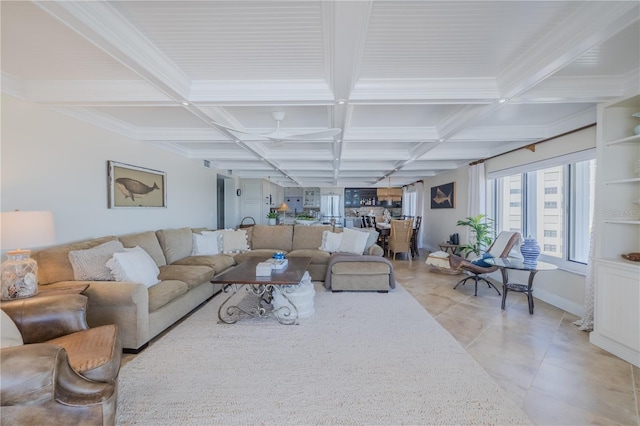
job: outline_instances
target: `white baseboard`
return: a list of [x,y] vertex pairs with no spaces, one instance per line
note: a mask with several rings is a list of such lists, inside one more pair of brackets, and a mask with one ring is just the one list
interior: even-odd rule
[[584,314],[584,306],[580,304],[543,289],[536,289],[534,285],[533,293],[535,297],[543,301],[563,310],[579,317],[582,317]]
[[589,339],[591,343],[638,367],[640,367],[640,353],[636,350],[631,349],[626,346],[612,340],[596,331],[590,333]]

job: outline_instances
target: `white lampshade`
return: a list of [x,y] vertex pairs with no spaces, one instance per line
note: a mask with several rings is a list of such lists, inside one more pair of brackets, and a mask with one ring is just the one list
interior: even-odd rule
[[10,250],[40,247],[53,244],[55,243],[55,230],[52,211],[14,211],[1,213],[0,239],[3,250]]

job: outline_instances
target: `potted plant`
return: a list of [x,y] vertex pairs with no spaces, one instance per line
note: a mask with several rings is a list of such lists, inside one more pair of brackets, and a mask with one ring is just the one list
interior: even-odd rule
[[278,213],[275,211],[270,211],[267,215],[269,225],[276,225],[276,222],[278,217]]
[[492,243],[493,225],[493,219],[488,218],[483,213],[474,217],[468,217],[463,220],[458,220],[457,226],[468,226],[470,229],[470,242],[467,244],[459,246],[466,257],[470,253],[475,253],[476,256],[480,256]]

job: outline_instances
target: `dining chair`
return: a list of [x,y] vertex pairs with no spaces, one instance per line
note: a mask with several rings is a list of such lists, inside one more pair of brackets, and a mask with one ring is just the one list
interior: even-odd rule
[[366,215],[362,216],[362,227],[365,228],[376,228],[376,221],[374,216],[371,216]]
[[[469,272],[471,275],[459,281],[454,287],[455,290],[460,284],[464,285],[467,280],[472,279],[475,281],[475,289],[474,296],[477,296],[477,289],[479,280],[487,283],[489,287],[493,287],[500,295],[501,293],[493,283],[489,281],[481,275],[487,274],[498,270],[498,267],[486,264],[483,265],[481,261],[470,261],[459,256],[452,254],[448,256],[451,269],[460,269]],[[507,258],[512,248],[522,239],[519,232],[503,231],[497,237],[487,251],[493,258]]]
[[417,240],[421,224],[422,218],[422,216],[417,216],[416,215],[413,229],[410,243],[411,247],[411,255],[412,257],[419,256]]
[[391,220],[391,229],[389,239],[389,254],[393,253],[393,257],[394,261],[397,253],[407,253],[410,261],[412,260],[411,255],[411,247],[410,243],[413,230],[413,220]]

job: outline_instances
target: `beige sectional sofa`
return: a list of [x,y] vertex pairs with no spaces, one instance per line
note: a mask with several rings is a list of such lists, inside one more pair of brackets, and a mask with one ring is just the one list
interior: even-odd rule
[[[334,230],[332,226],[283,225],[278,226],[256,225],[250,228],[246,228],[250,251],[233,255],[237,263],[241,263],[248,258],[256,256],[271,257],[274,252],[281,251],[285,253],[287,257],[311,257],[309,271],[313,281],[324,281],[331,253],[319,249],[322,243],[323,231],[342,232],[341,227]],[[378,256],[382,256],[384,252],[382,248],[374,243],[368,248],[364,254]]]
[[[90,286],[84,293],[90,299],[87,314],[88,323],[93,327],[108,324],[117,324],[123,348],[134,352],[144,348],[150,340],[202,303],[214,295],[220,289],[210,283],[214,276],[235,265],[234,257],[223,254],[208,256],[191,256],[193,230],[187,228],[143,232],[117,237],[113,236],[105,237],[43,249],[32,254],[38,265],[39,286],[64,288],[73,283],[85,282]],[[69,258],[69,251],[90,249],[111,240],[118,240],[127,248],[139,246],[150,255],[160,270],[159,283],[148,288],[144,284],[133,282],[99,281],[75,281],[73,268]]]
[[[86,317],[91,327],[109,324],[117,324],[123,349],[134,353],[146,347],[149,341],[218,292],[221,287],[210,282],[215,276],[253,256],[265,258],[271,257],[274,252],[283,251],[289,257],[311,257],[309,272],[313,280],[324,281],[331,254],[320,249],[324,231],[332,231],[332,226],[314,226],[294,225],[275,226],[257,225],[245,229],[250,250],[245,252],[199,256],[192,256],[193,232],[200,233],[203,229],[184,228],[150,231],[121,236],[110,236],[56,246],[34,252],[32,256],[38,263],[39,286],[49,288],[65,288],[71,284],[84,283],[90,285],[84,293],[90,299]],[[77,282],[68,252],[91,249],[110,241],[118,240],[126,248],[141,247],[153,260],[159,270],[158,283],[150,287],[138,282],[106,281],[90,280]],[[364,254],[378,257],[383,261],[381,247],[371,243]],[[352,268],[359,266],[353,263]]]

